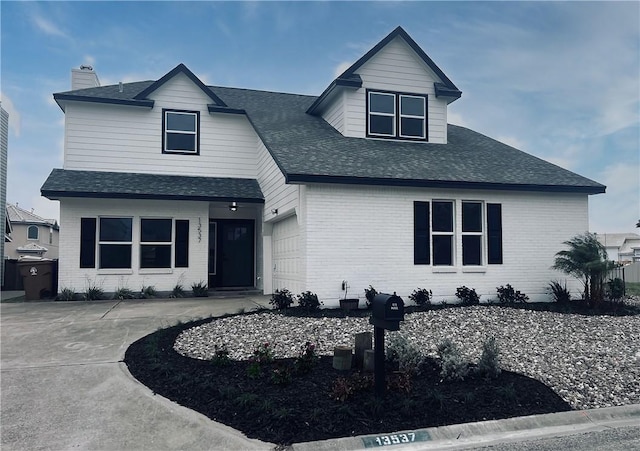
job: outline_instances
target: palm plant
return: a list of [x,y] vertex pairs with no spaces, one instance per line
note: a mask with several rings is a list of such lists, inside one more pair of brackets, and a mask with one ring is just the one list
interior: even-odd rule
[[607,260],[607,255],[605,247],[597,240],[597,235],[587,232],[576,236],[567,241],[563,242],[569,249],[557,252],[555,258],[555,263],[552,268],[562,271],[581,280],[584,287],[584,298],[591,306],[599,302],[603,299],[604,291],[604,281],[606,274],[613,266],[613,262]]

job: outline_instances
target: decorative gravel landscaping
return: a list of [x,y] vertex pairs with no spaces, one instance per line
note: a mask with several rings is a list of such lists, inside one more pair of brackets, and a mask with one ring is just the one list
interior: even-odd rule
[[[575,409],[586,409],[640,403],[640,316],[590,316],[492,306],[448,308],[409,314],[398,332],[388,332],[388,336],[401,334],[420,348],[430,357],[436,357],[436,347],[446,338],[452,339],[470,362],[479,360],[483,342],[489,337],[495,337],[499,346],[502,368],[534,378],[548,385]],[[216,345],[225,345],[234,360],[249,359],[258,343],[267,341],[273,344],[276,358],[296,357],[302,342],[309,341],[317,344],[319,355],[331,355],[335,345],[353,345],[355,333],[373,330],[366,317],[326,318],[306,318],[286,316],[272,311],[257,314],[229,317],[213,321],[185,331],[176,339],[175,350],[184,355],[201,359],[212,359]]]
[[[523,305],[518,308],[497,306],[435,307],[407,314],[399,332],[387,332],[387,344],[399,333],[427,356],[419,373],[409,375],[387,370],[387,394],[380,400],[373,395],[372,376],[354,370],[341,372],[332,367],[333,346],[342,344],[353,346],[354,334],[372,330],[365,310],[349,316],[338,310],[325,311],[307,316],[298,309],[290,309],[285,313],[267,311],[198,321],[158,331],[134,343],[127,351],[125,360],[132,374],[155,392],[243,432],[249,437],[284,445],[298,442],[357,435],[365,435],[451,424],[578,409],[640,403],[640,319],[638,306],[624,310],[625,316],[592,315],[554,312],[558,305]],[[471,363],[471,372],[462,380],[443,380],[437,346],[449,337],[459,348],[464,359]],[[502,373],[493,378],[479,372],[478,361],[482,352],[482,343],[494,336],[499,347]],[[313,343],[319,358],[305,359],[306,342]],[[580,311],[579,303],[563,310]]]

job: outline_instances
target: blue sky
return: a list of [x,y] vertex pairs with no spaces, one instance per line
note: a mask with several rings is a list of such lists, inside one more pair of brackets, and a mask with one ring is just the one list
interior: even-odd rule
[[7,200],[49,218],[58,218],[58,203],[41,197],[38,190],[52,169],[63,165],[64,115],[53,100],[52,93],[70,90],[70,70],[83,64],[93,65],[102,84],[158,79],[182,61],[207,84],[317,95],[342,71],[400,24],[463,92],[463,97],[450,106],[449,121],[475,130],[607,185],[607,193],[590,197],[590,230],[597,232],[633,232],[640,213],[640,2],[621,2],[293,2],[1,2],[1,87],[3,108],[10,113],[8,187]]

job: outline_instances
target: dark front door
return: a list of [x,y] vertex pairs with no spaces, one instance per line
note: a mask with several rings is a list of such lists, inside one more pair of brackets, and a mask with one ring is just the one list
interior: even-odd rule
[[217,224],[217,245],[215,251],[216,264],[215,273],[215,283],[213,287],[223,288],[240,287],[254,287],[254,220],[217,220]]

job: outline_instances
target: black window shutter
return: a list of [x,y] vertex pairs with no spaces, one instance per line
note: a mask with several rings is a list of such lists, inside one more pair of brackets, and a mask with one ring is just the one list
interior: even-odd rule
[[189,234],[189,220],[176,220],[175,234],[175,267],[188,267],[188,256]]
[[416,202],[414,204],[414,264],[430,264],[430,248],[429,219],[429,202]]
[[95,268],[96,246],[96,218],[81,218],[80,245],[80,268]]
[[488,242],[488,264],[503,264],[502,232],[501,204],[487,204],[487,220]]

